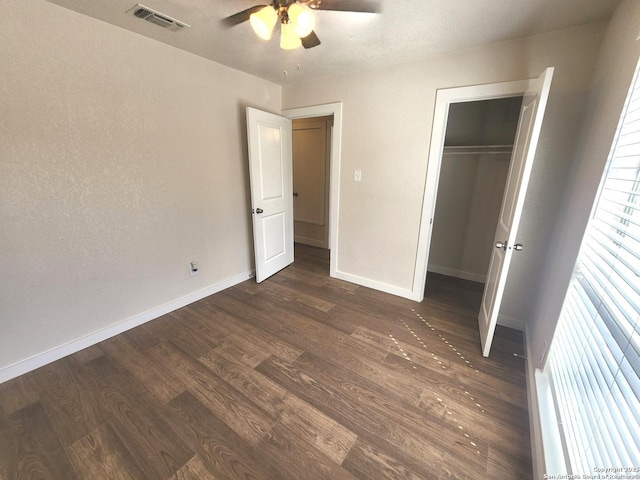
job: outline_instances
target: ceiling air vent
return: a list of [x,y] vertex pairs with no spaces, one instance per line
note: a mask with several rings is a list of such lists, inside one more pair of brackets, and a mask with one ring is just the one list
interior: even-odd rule
[[137,4],[126,12],[132,14],[137,17],[173,31],[178,31],[185,27],[191,27],[187,24],[169,16],[152,9],[141,4]]

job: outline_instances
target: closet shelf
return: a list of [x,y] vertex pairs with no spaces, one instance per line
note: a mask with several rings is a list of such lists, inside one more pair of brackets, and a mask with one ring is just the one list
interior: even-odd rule
[[469,146],[444,146],[443,153],[452,154],[473,154],[504,153],[511,153],[514,145],[471,145]]

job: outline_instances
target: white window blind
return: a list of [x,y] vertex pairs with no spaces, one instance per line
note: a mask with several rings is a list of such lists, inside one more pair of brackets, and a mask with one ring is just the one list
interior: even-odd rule
[[587,228],[553,341],[547,364],[564,451],[568,474],[586,475],[609,474],[627,475],[620,478],[640,478],[640,84],[637,70],[621,117],[616,136],[590,222]]

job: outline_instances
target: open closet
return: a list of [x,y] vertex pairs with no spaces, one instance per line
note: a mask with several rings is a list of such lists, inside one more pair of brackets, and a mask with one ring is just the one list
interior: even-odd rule
[[439,181],[428,266],[428,271],[481,283],[485,282],[491,255],[511,157],[512,149],[518,123],[522,96],[450,104]]

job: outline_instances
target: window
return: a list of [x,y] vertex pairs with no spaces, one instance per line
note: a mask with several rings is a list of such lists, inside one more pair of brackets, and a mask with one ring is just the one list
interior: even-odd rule
[[585,475],[622,475],[618,478],[640,478],[640,83],[637,70],[622,114],[610,156],[567,294],[549,355],[547,366],[568,474],[578,475],[582,478],[592,478]]

